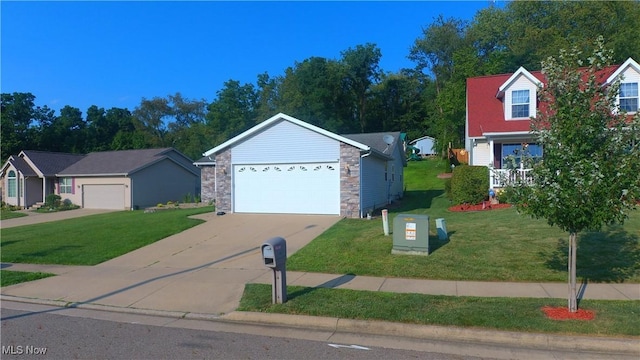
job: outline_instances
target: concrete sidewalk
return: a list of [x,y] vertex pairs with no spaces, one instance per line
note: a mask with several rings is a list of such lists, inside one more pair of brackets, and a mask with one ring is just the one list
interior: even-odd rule
[[[566,298],[568,294],[568,285],[564,283],[490,282],[431,280],[359,276],[301,272],[289,272],[287,274],[287,285],[296,286],[349,289],[356,290],[455,296],[498,297],[534,298]],[[604,300],[640,300],[640,284],[606,283],[580,284],[578,292],[581,299]],[[66,274],[89,268],[85,266],[76,266],[3,263],[0,267],[4,270],[52,273],[58,275]],[[271,270],[265,269],[264,273],[253,280],[252,283],[272,284],[272,277]],[[259,251],[249,252],[259,259]]]

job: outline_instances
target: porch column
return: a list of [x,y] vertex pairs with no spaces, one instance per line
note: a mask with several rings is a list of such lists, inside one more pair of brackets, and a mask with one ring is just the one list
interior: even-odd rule
[[494,157],[494,142],[492,138],[488,138],[489,142],[489,156],[490,162],[489,166],[490,172],[489,176],[490,184],[490,188],[493,188],[495,183],[494,180],[495,175],[494,171],[491,170],[494,169],[494,162],[495,164]]
[[46,176],[44,176],[42,182],[42,200],[41,198],[42,203],[45,203],[46,196],[47,194],[46,190],[47,184],[47,180]]

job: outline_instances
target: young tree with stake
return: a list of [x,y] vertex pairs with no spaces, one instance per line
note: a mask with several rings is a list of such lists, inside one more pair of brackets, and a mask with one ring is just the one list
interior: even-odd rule
[[532,132],[543,149],[543,160],[533,166],[531,183],[511,184],[518,197],[518,210],[537,218],[544,218],[552,226],[556,226],[569,233],[568,265],[569,275],[569,293],[568,306],[570,312],[577,312],[576,268],[578,233],[587,230],[597,230],[606,225],[624,222],[629,212],[635,208],[640,197],[640,115],[632,116],[621,111],[616,101],[619,92],[621,79],[616,79],[613,83],[605,84],[606,77],[612,73],[605,70],[611,61],[611,52],[605,49],[601,37],[597,42],[594,52],[584,61],[581,52],[576,48],[570,51],[561,51],[557,57],[551,57],[542,63],[542,70],[548,81],[539,91],[541,95],[541,105],[536,117],[532,119]]

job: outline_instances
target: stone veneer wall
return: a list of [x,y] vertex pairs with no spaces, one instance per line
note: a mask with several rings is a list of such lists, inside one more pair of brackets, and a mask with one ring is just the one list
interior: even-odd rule
[[201,202],[206,203],[211,202],[215,200],[215,166],[201,166]]
[[216,164],[215,168],[217,179],[217,188],[215,192],[216,205],[215,203],[216,212],[222,211],[223,212],[231,212],[232,208],[231,199],[231,173],[233,169],[231,167],[231,149],[228,149],[223,152],[216,155]]
[[349,218],[360,218],[360,201],[360,153],[359,149],[341,142],[340,147],[340,208],[340,215]]

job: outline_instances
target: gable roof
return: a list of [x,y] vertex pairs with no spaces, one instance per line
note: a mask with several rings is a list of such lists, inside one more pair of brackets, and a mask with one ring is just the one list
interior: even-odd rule
[[435,141],[435,138],[430,136],[425,136],[418,138],[409,142],[410,145],[416,144],[418,142],[425,139]]
[[167,154],[172,151],[179,154],[174,148],[161,148],[157,149],[147,149],[127,150],[96,152],[90,153],[81,160],[63,170],[59,171],[56,175],[63,176],[126,176],[143,169],[157,162],[170,158]]
[[[530,72],[522,67],[513,73],[467,78],[467,91],[466,95],[467,103],[467,136],[473,138],[487,136],[493,136],[506,133],[517,134],[524,134],[530,132],[530,123],[528,119],[512,120],[505,120],[504,113],[503,91],[520,75],[526,76],[532,82],[544,85],[547,81],[542,71],[534,71]],[[613,65],[602,70],[598,75],[605,84],[613,80],[629,67],[640,68],[634,60],[630,58],[622,65]]]
[[215,154],[231,146],[248,138],[273,124],[283,121],[287,121],[338,141],[343,142],[365,151],[369,151],[370,147],[366,145],[328,131],[290,116],[282,113],[279,113],[242,133],[213,148],[203,153],[203,156],[207,157]]
[[640,64],[639,64],[634,60],[631,58],[629,58],[621,65],[609,76],[605,82],[605,84],[610,84],[625,71],[629,67],[633,68],[636,72],[640,73]]
[[[512,74],[502,74],[486,76],[467,78],[467,129],[469,137],[481,137],[484,133],[503,132],[530,131],[530,122],[525,120],[504,121],[504,104],[501,98],[495,96],[501,86],[509,80]],[[540,71],[535,71],[530,74],[540,81],[544,81],[544,77]]]
[[203,157],[194,162],[193,164],[197,166],[211,165],[215,166],[216,162],[215,163],[215,158],[210,156],[203,156]]
[[497,97],[503,97],[506,89],[521,75],[528,79],[531,82],[537,86],[542,86],[542,81],[535,76],[524,68],[525,67],[521,67],[514,73],[498,88]]
[[25,158],[27,163],[30,161],[36,168],[33,170],[43,176],[55,176],[56,173],[84,158],[85,155],[64,153],[49,152],[30,150],[23,150],[17,157]]
[[[379,132],[377,133],[369,133],[347,134],[343,134],[342,136],[357,142],[368,145],[375,154],[388,160],[393,159],[393,150],[400,142],[400,132]],[[393,138],[393,142],[388,145],[384,140],[384,135],[391,135]]]
[[5,176],[7,170],[10,164],[12,166],[25,177],[34,176],[38,176],[37,172],[21,157],[11,155],[4,165],[2,169],[2,176]]

